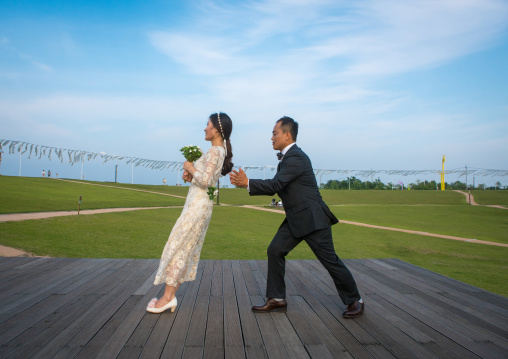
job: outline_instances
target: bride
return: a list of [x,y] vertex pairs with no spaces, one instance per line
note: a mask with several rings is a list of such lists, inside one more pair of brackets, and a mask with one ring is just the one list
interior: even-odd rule
[[182,213],[176,222],[171,232],[162,254],[158,270],[155,277],[154,285],[165,283],[165,293],[160,299],[154,298],[148,303],[146,310],[153,313],[160,313],[170,308],[173,313],[177,305],[176,293],[181,283],[195,280],[198,263],[206,232],[211,218],[213,207],[213,202],[207,193],[209,187],[213,187],[220,175],[225,175],[231,171],[233,167],[230,137],[232,130],[232,121],[227,114],[221,112],[210,115],[205,132],[205,140],[210,141],[213,146],[194,163],[186,161],[183,166],[184,170],[183,179],[191,183]]

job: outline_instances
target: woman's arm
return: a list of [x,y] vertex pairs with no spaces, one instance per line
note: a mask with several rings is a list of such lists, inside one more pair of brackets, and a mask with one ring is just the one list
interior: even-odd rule
[[184,169],[188,171],[193,177],[192,183],[194,183],[200,187],[205,188],[205,189],[209,187],[214,186],[214,175],[217,171],[220,160],[221,153],[218,147],[212,147],[210,151],[210,155],[208,159],[204,164],[204,169],[201,171],[195,168],[192,163],[188,162],[184,163]]

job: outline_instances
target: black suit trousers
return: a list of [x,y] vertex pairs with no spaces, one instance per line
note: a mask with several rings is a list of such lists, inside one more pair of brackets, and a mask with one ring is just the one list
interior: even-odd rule
[[337,255],[334,249],[331,227],[315,231],[301,238],[296,238],[292,235],[287,221],[284,221],[272,241],[267,250],[268,260],[268,273],[266,293],[266,298],[276,298],[285,299],[286,295],[285,278],[285,256],[303,240],[305,240],[323,266],[327,269],[333,280],[339,295],[346,306],[360,299],[360,295],[355,281],[350,271]]

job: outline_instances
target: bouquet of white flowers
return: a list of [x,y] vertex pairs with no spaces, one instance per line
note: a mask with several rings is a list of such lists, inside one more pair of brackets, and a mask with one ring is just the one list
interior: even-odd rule
[[208,191],[207,193],[209,196],[210,200],[213,200],[218,193],[218,189],[215,187],[208,187]]
[[[185,146],[180,149],[186,160],[190,162],[194,162],[199,159],[202,155],[202,151],[200,147],[191,145],[189,146]],[[185,179],[184,182],[188,182]]]
[[200,147],[191,145],[190,146],[186,146],[181,148],[180,150],[186,159],[187,161],[192,162],[196,161],[198,159],[202,156],[202,151]]

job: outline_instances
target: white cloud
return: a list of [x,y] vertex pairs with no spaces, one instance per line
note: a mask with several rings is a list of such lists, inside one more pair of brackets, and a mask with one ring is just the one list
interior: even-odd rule
[[213,86],[208,86],[219,98],[234,101],[269,103],[276,101],[314,104],[343,102],[378,96],[385,98],[391,94],[376,88],[376,78],[432,67],[451,61],[466,54],[484,49],[492,44],[508,22],[508,4],[499,0],[437,1],[362,1],[354,2],[318,1],[263,1],[223,6],[213,2],[205,2],[194,22],[190,21],[186,32],[160,31],[148,34],[153,45],[191,73],[209,76]]

